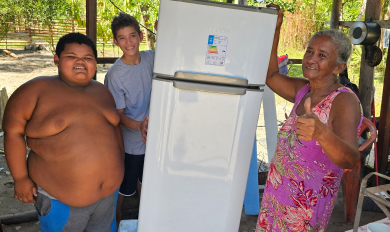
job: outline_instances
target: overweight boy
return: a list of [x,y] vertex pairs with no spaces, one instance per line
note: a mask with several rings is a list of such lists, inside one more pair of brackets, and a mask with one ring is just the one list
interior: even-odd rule
[[[5,110],[3,125],[5,136],[5,149],[6,159],[14,180],[15,198],[26,203],[34,203],[35,207],[38,212],[42,232],[54,232],[61,231],[70,232],[87,231],[100,232],[116,231],[115,214],[117,191],[124,176],[124,157],[122,135],[119,126],[120,117],[115,107],[114,99],[108,90],[101,84],[92,79],[96,72],[96,62],[97,52],[94,43],[87,36],[77,33],[70,33],[59,39],[53,61],[58,68],[58,75],[38,77],[27,82],[18,88],[11,96]],[[31,150],[26,163],[26,144],[25,137]]]
[[150,99],[154,59],[154,51],[139,51],[139,45],[143,38],[143,35],[140,30],[139,24],[135,18],[125,13],[121,13],[113,18],[111,26],[114,42],[123,51],[123,55],[111,66],[106,75],[104,84],[110,91],[115,99],[116,107],[120,115],[120,123],[123,135],[125,151],[125,175],[119,191],[117,206],[117,224],[121,219],[121,206],[125,196],[132,196],[137,190],[140,197],[144,159]]

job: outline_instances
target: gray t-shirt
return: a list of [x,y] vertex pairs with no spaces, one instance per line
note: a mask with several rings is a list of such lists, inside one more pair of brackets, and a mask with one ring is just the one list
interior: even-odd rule
[[[143,121],[149,114],[150,98],[153,73],[154,57],[155,52],[151,50],[146,51],[140,51],[141,61],[138,65],[130,65],[126,64],[119,58],[109,69],[105,77],[104,84],[113,95],[117,109],[124,109],[124,114],[134,120],[139,121]],[[121,126],[124,142],[125,152],[129,154],[140,155],[145,153],[145,146],[142,140],[142,135],[139,130],[127,128],[128,127]]]

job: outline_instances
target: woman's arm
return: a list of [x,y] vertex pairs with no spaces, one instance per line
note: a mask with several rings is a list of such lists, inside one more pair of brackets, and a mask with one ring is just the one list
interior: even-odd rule
[[275,31],[274,39],[272,47],[269,65],[266,79],[266,83],[269,88],[274,92],[285,99],[291,102],[295,102],[295,98],[296,94],[302,87],[308,83],[308,81],[304,79],[300,78],[291,78],[283,74],[279,73],[279,68],[277,56],[278,45],[280,36],[281,28],[283,21],[283,12],[278,5],[270,4],[266,7],[274,7],[278,9],[278,16],[277,23]]
[[329,127],[325,124],[321,122],[315,114],[311,112],[311,102],[309,97],[305,102],[305,107],[306,115],[298,118],[296,134],[298,135],[298,139],[306,141],[311,141],[312,139],[316,139],[324,151],[332,162],[341,168],[348,169],[353,168],[360,159],[360,153],[358,149],[357,132],[357,128],[360,121],[360,110],[358,101],[352,93],[341,93],[334,99],[329,118]]

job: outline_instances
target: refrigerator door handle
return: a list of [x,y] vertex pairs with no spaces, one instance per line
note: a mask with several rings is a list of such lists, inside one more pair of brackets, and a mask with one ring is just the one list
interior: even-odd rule
[[173,80],[173,85],[175,88],[192,91],[196,91],[209,92],[222,94],[237,95],[245,95],[247,90],[247,88],[236,87],[210,84],[190,82]]
[[229,85],[245,87],[245,89],[248,85],[248,80],[243,78],[225,76],[213,74],[208,74],[191,72],[177,71],[176,71],[174,75],[174,79],[188,81],[200,82],[214,84]]

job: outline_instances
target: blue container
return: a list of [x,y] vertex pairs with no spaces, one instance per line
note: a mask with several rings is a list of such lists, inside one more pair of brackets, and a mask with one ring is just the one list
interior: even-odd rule
[[131,219],[129,220],[121,220],[121,223],[120,221],[118,232],[137,232],[138,222],[139,221],[135,219]]

